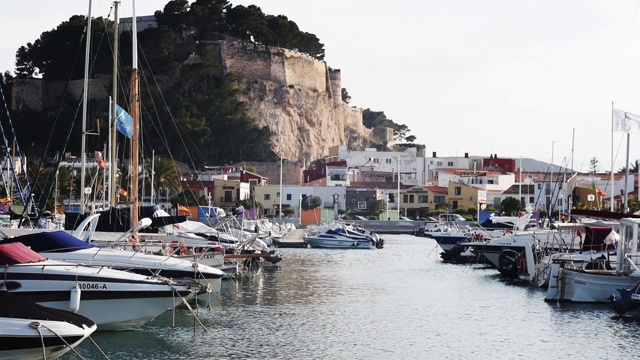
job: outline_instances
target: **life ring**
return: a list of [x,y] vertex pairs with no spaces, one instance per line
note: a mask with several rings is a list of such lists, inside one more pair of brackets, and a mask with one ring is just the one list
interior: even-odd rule
[[188,252],[186,246],[184,244],[180,244],[180,251],[182,255],[187,255]]

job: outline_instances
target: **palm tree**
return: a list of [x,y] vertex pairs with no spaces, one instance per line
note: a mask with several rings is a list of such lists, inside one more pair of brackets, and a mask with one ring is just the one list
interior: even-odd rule
[[[154,164],[154,189],[165,189],[169,191],[174,195],[182,192],[179,173],[177,168],[172,160],[160,157],[155,157]],[[146,186],[150,186],[151,177],[145,177]],[[160,196],[159,192],[156,192],[156,200],[159,200]],[[147,164],[149,165],[148,173],[151,173],[151,164]]]
[[[632,173],[638,173],[638,171],[640,168],[640,160],[635,160],[631,165],[629,172]],[[626,166],[619,169],[618,172],[622,173],[626,173]]]

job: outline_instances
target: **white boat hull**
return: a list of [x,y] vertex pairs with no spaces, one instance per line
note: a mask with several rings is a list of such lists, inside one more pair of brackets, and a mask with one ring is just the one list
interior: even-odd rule
[[[188,287],[165,280],[156,279],[136,274],[105,268],[81,266],[50,261],[40,263],[15,265],[6,268],[4,276],[10,293],[43,306],[75,312],[92,320],[97,324],[99,330],[124,330],[135,329],[171,308],[181,303],[180,297],[192,294]],[[75,299],[72,291],[78,285],[80,296]]]
[[372,245],[370,240],[360,239],[326,239],[310,236],[303,239],[310,247],[315,248],[321,248],[344,249],[371,249]]
[[563,270],[556,266],[552,265],[549,284],[546,296],[544,301],[576,302],[587,303],[607,303],[611,302],[611,296],[617,293],[617,289],[632,287],[640,281],[639,277],[621,275],[615,274],[614,270],[586,270],[567,269]]
[[[0,318],[1,327],[0,328],[0,360],[5,360],[43,359],[43,353],[46,359],[50,359],[58,358],[78,345],[92,333],[96,330],[96,326],[88,327],[84,325],[81,327],[62,321],[37,320],[27,319]],[[60,337],[62,337],[70,346],[66,346]],[[45,345],[44,354],[42,345],[44,341]],[[40,326],[36,328],[32,324],[39,324]]]

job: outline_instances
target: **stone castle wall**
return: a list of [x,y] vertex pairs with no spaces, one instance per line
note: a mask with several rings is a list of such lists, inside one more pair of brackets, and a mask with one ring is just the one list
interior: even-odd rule
[[[37,111],[41,111],[49,109],[55,109],[59,106],[66,87],[67,93],[67,98],[81,100],[83,94],[84,84],[84,80],[73,80],[69,82],[61,81],[47,81],[35,79],[15,79],[12,94],[12,102],[11,106],[13,110],[21,109],[26,107]],[[89,92],[88,97],[91,99],[107,99],[110,94],[111,78],[107,75],[98,75],[93,79],[89,79]]]
[[[286,49],[274,47],[269,47],[259,44],[244,42],[214,41],[203,42],[204,51],[210,59],[206,60],[213,61],[221,70],[221,74],[232,72],[243,78],[267,81],[282,85],[312,89],[319,92],[326,92],[328,77],[325,63],[302,53]],[[338,84],[331,87],[340,87],[340,76],[337,77]]]

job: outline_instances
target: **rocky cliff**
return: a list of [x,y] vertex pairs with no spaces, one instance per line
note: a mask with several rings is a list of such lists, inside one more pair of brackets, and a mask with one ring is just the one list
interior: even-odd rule
[[250,115],[262,126],[268,126],[273,134],[274,149],[290,160],[309,161],[327,156],[329,147],[337,145],[346,145],[350,148],[361,149],[367,145],[372,132],[362,125],[362,109],[350,106],[342,101],[340,70],[330,69],[326,63],[297,52],[280,48],[271,48],[251,43],[220,41],[209,44],[209,54],[219,54],[220,67],[224,73],[233,72],[241,79],[240,85],[243,89],[243,100],[247,103]]
[[328,98],[327,94],[300,87],[288,87],[268,81],[260,80],[258,81],[244,81],[242,85],[245,89],[243,99],[247,103],[250,115],[262,126],[267,126],[271,129],[273,136],[274,149],[283,155],[286,159],[310,161],[327,156],[329,147],[337,145],[346,145],[352,148],[362,148],[366,145],[369,134],[362,125],[362,109],[352,108],[343,103],[337,103]]

